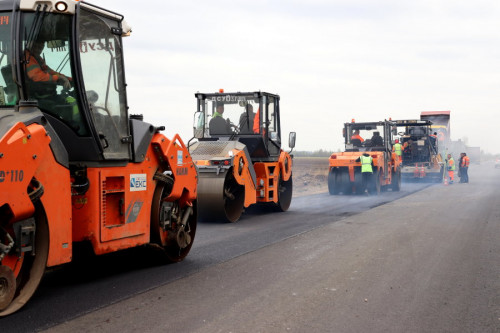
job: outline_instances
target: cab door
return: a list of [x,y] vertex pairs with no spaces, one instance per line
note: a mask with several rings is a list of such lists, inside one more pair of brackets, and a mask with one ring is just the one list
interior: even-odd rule
[[266,123],[267,129],[266,133],[267,137],[267,143],[269,155],[275,157],[279,156],[281,149],[281,143],[279,123],[279,98],[272,96],[266,96],[265,111],[266,109]]
[[127,112],[127,105],[123,62],[120,17],[108,16],[95,8],[81,4],[78,14],[79,55],[84,88],[96,134],[102,149],[102,153],[105,160],[129,160],[131,155],[131,138],[129,134],[129,128]]

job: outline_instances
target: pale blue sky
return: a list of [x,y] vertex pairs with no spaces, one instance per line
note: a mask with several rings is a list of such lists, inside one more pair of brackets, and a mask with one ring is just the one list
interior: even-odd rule
[[132,113],[143,113],[146,121],[166,126],[165,134],[170,137],[178,132],[186,142],[192,135],[192,121],[196,103],[194,92],[216,92],[220,87],[228,91],[267,91],[281,95],[282,129],[286,136],[289,131],[297,131],[297,150],[335,150],[342,147],[341,129],[344,123],[354,118],[358,121],[377,121],[385,118],[408,119],[418,118],[422,110],[452,110],[451,134],[453,139],[468,138],[470,146],[479,146],[491,153],[500,153],[500,149],[493,137],[500,125],[500,1],[463,1],[459,0],[411,1],[243,1],[216,0],[206,1],[108,0],[100,5],[122,14],[133,29],[132,35],[124,41],[130,107]]

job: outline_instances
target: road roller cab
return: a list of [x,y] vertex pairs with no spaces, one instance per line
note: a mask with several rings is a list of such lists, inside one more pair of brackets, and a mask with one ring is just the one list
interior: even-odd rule
[[11,314],[22,307],[35,292],[46,268],[71,262],[76,244],[87,243],[97,255],[143,245],[151,245],[171,261],[180,261],[188,254],[194,238],[197,219],[196,192],[196,168],[182,140],[176,135],[170,140],[159,132],[164,128],[145,123],[140,115],[128,116],[122,45],[122,37],[128,36],[131,30],[120,14],[81,1],[71,0],[4,0],[0,5],[0,316]]
[[377,194],[390,188],[394,191],[400,191],[401,179],[400,161],[392,150],[392,137],[395,132],[394,122],[390,121],[370,122],[357,123],[353,120],[352,122],[344,124],[343,134],[345,141],[345,148],[344,152],[335,153],[330,156],[329,161],[329,165],[328,186],[330,194],[363,194],[364,190],[362,183],[361,166],[361,162],[355,162],[359,157],[365,153],[372,157],[374,165],[372,179],[373,183],[368,185],[372,188],[371,193]]
[[[238,220],[246,207],[256,204],[268,204],[280,211],[287,211],[292,197],[292,156],[283,150],[281,139],[279,96],[265,92],[233,93],[226,93],[222,91],[218,93],[196,93],[197,109],[194,120],[194,135],[197,141],[189,147],[191,155],[197,166],[199,175],[198,197],[200,220],[216,220],[234,222]],[[289,145],[292,149],[295,144],[295,132],[289,133]]]

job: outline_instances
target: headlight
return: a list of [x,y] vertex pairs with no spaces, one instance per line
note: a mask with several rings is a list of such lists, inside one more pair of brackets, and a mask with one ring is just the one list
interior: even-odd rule
[[60,12],[65,12],[68,8],[68,7],[67,3],[63,2],[64,1],[60,1],[55,4],[55,9]]

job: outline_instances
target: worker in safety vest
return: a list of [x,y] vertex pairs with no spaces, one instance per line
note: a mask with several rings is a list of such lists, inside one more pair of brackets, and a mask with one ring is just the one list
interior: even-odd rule
[[447,167],[448,175],[450,180],[449,183],[452,184],[453,184],[454,180],[454,173],[456,169],[455,163],[453,158],[450,153],[447,156]]
[[364,139],[360,136],[360,132],[359,130],[355,130],[352,135],[351,138],[351,143],[353,139],[354,140],[359,140],[359,144],[352,143],[356,146],[361,146],[361,142],[362,144],[364,141]]
[[361,194],[366,192],[370,193],[370,189],[369,191],[367,187],[373,183],[372,179],[373,173],[373,158],[366,152],[357,159],[356,158],[356,162],[361,162],[362,184]]
[[219,103],[216,108],[216,109],[213,113],[212,118],[209,123],[209,131],[210,135],[220,135],[231,134],[232,132],[230,125],[229,119],[224,119],[223,115],[224,113],[224,103]]
[[467,183],[469,182],[468,175],[468,169],[470,162],[470,160],[466,153],[461,153],[461,161],[459,167],[461,176],[460,183]]
[[399,143],[399,139],[397,139],[396,138],[395,143],[393,146],[393,151],[394,151],[396,155],[400,162],[401,160],[402,162],[402,152],[403,148],[401,144]]
[[[24,50],[25,59],[26,85],[30,99],[36,99],[41,110],[49,110],[53,113],[57,113],[60,118],[69,123],[81,134],[85,133],[85,128],[81,124],[81,117],[74,91],[70,92],[73,87],[73,82],[72,78],[54,70],[47,65],[42,53],[44,51],[45,41],[43,38],[32,41],[32,45]],[[60,106],[71,106],[72,113],[66,113],[64,108],[56,108]],[[62,86],[64,89],[59,93],[56,86]]]
[[27,76],[31,81],[36,82],[52,83],[55,88],[55,84],[62,85],[66,89],[71,89],[71,83],[72,79],[60,73],[55,71],[46,65],[44,60],[41,55],[41,53],[44,47],[44,41],[36,40],[38,41],[34,41],[32,46],[30,49],[26,49],[25,53],[26,57],[26,72]]

